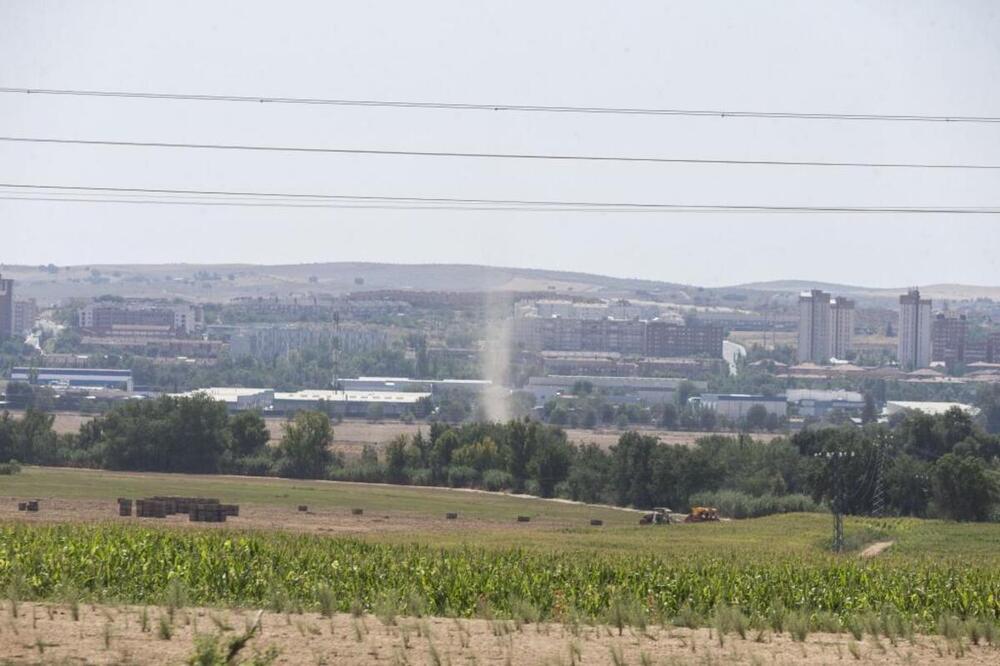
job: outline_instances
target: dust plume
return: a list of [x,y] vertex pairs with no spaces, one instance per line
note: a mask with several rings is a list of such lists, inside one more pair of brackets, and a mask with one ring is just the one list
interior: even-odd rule
[[511,358],[513,305],[510,295],[487,293],[485,297],[484,338],[485,342],[481,358],[483,377],[492,382],[492,386],[485,390],[481,396],[486,417],[492,421],[507,421],[511,417],[511,412],[506,389]]

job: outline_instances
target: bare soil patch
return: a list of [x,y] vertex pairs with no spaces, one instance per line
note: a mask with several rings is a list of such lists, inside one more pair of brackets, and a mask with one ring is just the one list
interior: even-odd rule
[[[239,658],[276,651],[275,664],[594,664],[625,663],[718,664],[722,663],[785,664],[875,663],[886,664],[995,664],[999,652],[992,647],[950,644],[940,637],[917,636],[913,641],[853,641],[848,634],[812,634],[803,642],[795,642],[786,634],[748,632],[746,639],[732,633],[721,638],[708,629],[693,630],[654,626],[644,631],[626,629],[620,636],[615,629],[599,625],[527,624],[518,627],[512,622],[475,619],[353,617],[342,613],[327,618],[315,613],[285,614],[266,612],[261,615],[261,630],[245,647]],[[0,658],[4,663],[183,664],[194,654],[196,635],[221,637],[220,643],[245,631],[258,615],[254,610],[177,609],[171,622],[165,608],[79,604],[77,620],[66,604],[20,603],[16,618],[7,606],[0,621]],[[161,618],[169,633],[160,630]]]
[[888,541],[883,541],[874,543],[865,548],[860,554],[860,557],[867,559],[874,558],[892,546],[895,542],[890,540]]

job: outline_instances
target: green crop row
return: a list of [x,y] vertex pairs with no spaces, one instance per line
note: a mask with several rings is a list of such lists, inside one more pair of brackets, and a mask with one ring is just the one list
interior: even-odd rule
[[0,582],[6,590],[15,580],[27,598],[58,598],[69,590],[93,599],[131,603],[161,603],[170,585],[182,585],[190,603],[225,606],[265,606],[276,592],[307,607],[314,607],[320,590],[341,611],[359,607],[371,609],[387,594],[419,599],[427,613],[470,617],[486,607],[500,614],[509,613],[515,603],[529,603],[547,618],[569,610],[587,617],[600,617],[623,599],[665,619],[689,612],[706,617],[719,608],[735,606],[751,617],[766,617],[777,608],[829,613],[844,618],[871,611],[900,613],[919,627],[932,628],[939,617],[952,615],[996,622],[1000,616],[1000,573],[996,569],[924,560],[883,563],[826,555],[779,558],[748,551],[717,557],[710,554],[672,558],[647,555],[525,551],[517,549],[439,548],[424,545],[388,544],[283,533],[177,530],[106,525],[0,526]]

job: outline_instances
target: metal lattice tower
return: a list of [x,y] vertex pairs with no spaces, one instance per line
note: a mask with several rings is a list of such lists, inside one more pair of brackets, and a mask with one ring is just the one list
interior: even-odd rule
[[886,502],[885,491],[885,480],[886,442],[881,436],[877,441],[876,445],[875,478],[875,485],[873,497],[872,515],[876,517],[880,517],[884,515]]
[[845,451],[830,451],[823,453],[814,454],[826,458],[831,477],[831,511],[833,515],[833,536],[832,547],[833,551],[839,553],[843,551],[844,545],[844,535],[843,516],[847,503],[847,497],[843,466],[848,458],[853,457],[853,453]]
[[332,388],[334,391],[339,390],[339,362],[341,341],[340,334],[340,312],[334,312],[335,334],[332,351],[333,357],[333,367]]

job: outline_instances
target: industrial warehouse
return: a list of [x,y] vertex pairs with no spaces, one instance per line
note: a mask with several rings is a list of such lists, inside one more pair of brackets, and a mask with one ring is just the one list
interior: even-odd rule
[[176,395],[183,397],[202,395],[226,404],[228,410],[232,412],[254,410],[278,414],[290,414],[304,410],[318,410],[349,417],[365,417],[375,415],[392,418],[400,417],[406,414],[420,415],[422,402],[430,401],[431,393],[423,392],[362,391],[348,390],[320,390],[312,389],[293,392],[277,392],[272,389],[258,388],[210,387]]

